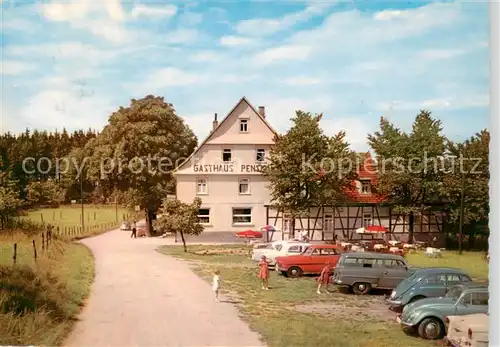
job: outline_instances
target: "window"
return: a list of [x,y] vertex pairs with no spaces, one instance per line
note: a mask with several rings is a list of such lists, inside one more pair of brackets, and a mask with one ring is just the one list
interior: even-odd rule
[[472,293],[471,305],[480,306],[488,306],[489,304],[489,293],[485,293],[477,292],[476,293]]
[[324,230],[327,231],[333,231],[333,215],[329,214],[325,214],[324,219]]
[[251,208],[233,208],[232,214],[233,212],[232,218],[233,224],[251,224],[252,220],[251,212]]
[[250,180],[247,178],[241,178],[243,179],[239,179],[239,194],[245,195],[246,194],[250,194]]
[[197,179],[197,194],[201,195],[205,195],[208,194],[208,188],[207,179],[203,179],[199,178],[201,179]]
[[370,213],[367,213],[363,214],[363,226],[366,227],[371,226],[372,224],[372,214]]
[[460,283],[461,281],[459,276],[455,274],[448,274],[447,277],[447,285],[455,285]]
[[371,185],[369,180],[362,180],[360,181],[361,185],[361,193],[366,194],[370,193],[371,189]]
[[246,132],[244,133],[248,132],[248,120],[246,119],[240,119],[240,132]]
[[472,282],[472,279],[467,276],[463,275],[459,275],[461,282],[465,283],[470,282]]
[[232,156],[231,149],[223,149],[223,154],[222,156],[223,162],[231,162],[232,160]]
[[362,259],[354,258],[346,258],[343,263],[344,266],[355,267],[361,267],[362,265]]
[[299,254],[302,253],[302,247],[300,246],[291,246],[290,248],[289,246],[288,252],[291,253],[295,253]]
[[257,149],[256,154],[256,160],[257,162],[261,162],[265,161],[265,149]]
[[332,248],[315,248],[312,254],[314,255],[323,256],[328,256],[335,255],[338,253]]
[[470,293],[468,293],[464,295],[460,300],[460,304],[465,305],[469,305],[471,304],[472,294]]
[[425,278],[426,284],[433,285],[443,285],[444,287],[446,280],[446,276],[444,275],[432,275],[430,277],[429,275],[426,279]]
[[406,266],[403,261],[392,259],[389,259],[385,260],[385,267],[394,268],[405,268]]
[[198,210],[198,218],[200,223],[203,224],[210,224],[210,209],[206,208],[203,208]]

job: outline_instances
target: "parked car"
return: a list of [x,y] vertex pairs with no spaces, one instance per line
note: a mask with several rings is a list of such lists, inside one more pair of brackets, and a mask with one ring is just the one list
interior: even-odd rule
[[402,314],[397,316],[397,322],[401,324],[404,329],[416,329],[421,337],[425,339],[440,339],[446,335],[446,316],[460,316],[477,313],[488,313],[488,306],[489,294],[487,285],[470,282],[456,285],[449,290],[445,297],[437,298],[430,298],[422,299],[404,307]]
[[304,274],[320,274],[325,265],[329,262],[332,262],[334,266],[336,265],[342,252],[342,248],[340,246],[327,244],[311,244],[301,255],[280,256],[275,258],[276,260],[276,271],[285,276],[294,278],[302,276]]
[[402,280],[408,276],[409,266],[403,257],[394,254],[374,252],[347,252],[341,256],[333,275],[333,282],[337,285],[351,288],[355,294],[361,295],[369,293],[372,288],[389,289],[394,289]]
[[120,230],[131,230],[131,223],[127,221],[122,221],[121,225],[120,226]]
[[401,307],[421,299],[436,297],[442,297],[446,295],[447,291],[455,285],[462,283],[472,282],[471,277],[463,271],[459,269],[442,267],[438,268],[427,268],[418,270],[408,277],[403,280],[392,292],[387,301],[392,307]]
[[299,255],[303,253],[307,247],[309,247],[311,244],[303,242],[286,241],[281,243],[275,244],[273,248],[267,249],[254,250],[252,254],[252,259],[255,261],[259,261],[263,255],[265,255],[270,266],[275,268],[276,257],[285,256],[295,255]]
[[455,347],[488,347],[489,343],[489,315],[484,313],[477,314],[473,314],[461,316],[450,316],[446,317],[447,331],[447,335],[445,338],[447,345]]

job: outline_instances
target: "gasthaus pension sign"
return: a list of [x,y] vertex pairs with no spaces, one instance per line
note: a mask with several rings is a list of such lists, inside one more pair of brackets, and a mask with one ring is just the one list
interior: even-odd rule
[[235,172],[248,173],[258,173],[262,171],[267,165],[261,164],[246,165],[222,164],[206,164],[204,165],[193,165],[193,172],[212,173],[231,173]]

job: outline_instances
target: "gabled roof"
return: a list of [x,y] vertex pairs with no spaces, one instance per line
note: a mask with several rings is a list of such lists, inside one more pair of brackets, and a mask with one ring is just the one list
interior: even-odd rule
[[380,203],[384,201],[385,197],[375,191],[374,187],[377,183],[378,180],[376,164],[372,158],[370,153],[366,152],[364,155],[364,160],[362,165],[358,171],[358,180],[370,180],[371,186],[371,192],[366,194],[367,193],[361,193],[356,187],[356,181],[352,181],[350,189],[346,189],[345,192],[351,202],[366,203]]
[[174,174],[179,170],[187,163],[191,160],[194,155],[209,141],[216,132],[222,125],[231,115],[235,111],[237,107],[243,103],[246,103],[250,108],[264,123],[272,132],[275,136],[278,134],[271,126],[264,117],[262,117],[255,107],[249,102],[244,95],[236,104],[226,116],[217,126],[217,127],[210,132],[210,133],[187,159],[173,171]]

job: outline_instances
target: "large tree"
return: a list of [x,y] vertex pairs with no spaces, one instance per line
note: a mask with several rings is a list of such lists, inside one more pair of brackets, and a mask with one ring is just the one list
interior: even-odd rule
[[60,186],[54,179],[49,179],[45,181],[34,181],[29,183],[26,189],[27,193],[27,199],[29,203],[33,206],[48,205],[58,205],[64,202],[66,193],[65,189]]
[[180,233],[181,239],[183,243],[184,251],[187,252],[187,249],[185,235],[198,235],[203,232],[204,228],[200,223],[198,216],[198,212],[201,206],[202,202],[200,198],[195,198],[192,204],[184,203],[176,199],[169,199],[165,198],[160,209],[161,217],[155,221],[155,226],[157,230],[163,233]]
[[345,198],[346,191],[352,188],[352,180],[356,178],[357,166],[357,155],[349,149],[349,145],[345,139],[345,132],[340,132],[333,137],[326,136],[320,126],[321,115],[316,115],[298,110],[292,120],[293,126],[284,135],[276,135],[275,142],[271,149],[267,165],[262,173],[270,181],[271,201],[277,207],[287,211],[291,216],[292,223],[291,230],[295,233],[295,218],[309,211],[310,207],[337,203]]
[[145,210],[149,235],[152,231],[152,215],[159,207],[163,198],[174,191],[175,183],[171,172],[175,168],[192,153],[197,145],[197,139],[192,131],[176,113],[173,105],[165,101],[163,97],[148,96],[138,100],[132,99],[130,106],[120,108],[110,116],[109,122],[98,136],[87,143],[86,149],[90,152],[92,157],[85,174],[103,187],[116,190],[124,194],[129,207],[139,205]]
[[[443,186],[443,194],[447,202],[450,223],[455,226],[454,230],[457,232],[461,222],[463,227],[463,231],[468,235],[469,247],[473,247],[475,236],[488,233],[489,205],[489,149],[490,135],[487,130],[483,130],[470,138],[463,142],[449,142],[447,147],[448,149],[448,163],[447,174]],[[463,206],[462,221],[461,218],[461,204]]]
[[377,157],[378,175],[378,182],[375,187],[379,193],[386,196],[386,202],[392,205],[397,212],[408,216],[409,230],[409,243],[413,243],[415,217],[420,215],[435,204],[441,201],[441,192],[444,174],[443,157],[445,153],[446,139],[442,134],[441,122],[433,118],[430,111],[422,110],[415,119],[410,132],[406,133],[390,123],[388,119],[382,117],[380,121],[380,130],[368,136],[368,140]]

